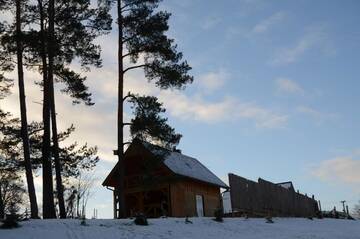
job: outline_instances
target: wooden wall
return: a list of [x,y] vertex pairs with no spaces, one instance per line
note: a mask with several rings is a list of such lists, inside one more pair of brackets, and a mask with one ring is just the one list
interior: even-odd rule
[[214,216],[214,212],[220,205],[220,191],[219,187],[195,181],[189,180],[184,180],[175,182],[170,185],[170,197],[172,207],[171,210],[173,217],[183,217],[187,216],[192,217],[197,216],[196,205],[196,195],[202,195],[203,199],[204,215],[208,217]]
[[229,181],[231,189],[230,196],[231,194],[231,202],[233,211],[238,211],[256,215],[265,215],[269,213],[274,216],[285,216],[306,217],[315,216],[318,210],[317,203],[314,199],[302,194],[298,193],[293,190],[286,189],[282,187],[267,181],[259,179],[258,183],[254,182],[233,174],[229,174]]

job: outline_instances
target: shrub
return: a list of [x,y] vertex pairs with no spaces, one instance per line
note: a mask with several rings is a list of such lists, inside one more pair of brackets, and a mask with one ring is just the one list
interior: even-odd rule
[[269,215],[265,217],[266,221],[266,223],[274,223],[274,221],[272,219],[271,215]]
[[2,221],[2,223],[1,228],[4,229],[10,229],[19,227],[18,220],[18,216],[15,214],[9,214],[11,215],[7,215],[5,220]]
[[85,226],[87,226],[86,219],[86,217],[84,216],[81,217],[81,221],[80,225]]
[[137,214],[135,218],[134,223],[137,225],[147,226],[148,224],[148,222],[146,216],[143,214]]
[[214,214],[215,218],[214,220],[218,222],[223,222],[223,215],[224,217],[223,212],[224,211],[220,208],[219,208],[215,210]]
[[188,216],[186,216],[185,220],[185,224],[192,224],[193,222],[189,220]]

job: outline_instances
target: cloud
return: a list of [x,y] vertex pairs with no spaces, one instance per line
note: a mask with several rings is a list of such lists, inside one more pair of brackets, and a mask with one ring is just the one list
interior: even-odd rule
[[253,103],[242,102],[232,97],[226,97],[222,100],[217,102],[208,102],[201,96],[189,97],[179,92],[164,91],[160,94],[159,98],[163,101],[170,114],[175,117],[185,120],[194,120],[199,122],[216,123],[225,121],[248,120],[255,122],[255,126],[259,128],[282,128],[287,122],[289,116],[274,113],[270,110],[264,108]]
[[[96,104],[94,106],[90,107],[82,105],[73,105],[69,96],[61,94],[57,91],[56,96],[56,100],[57,116],[59,131],[64,130],[72,124],[76,126],[76,131],[70,137],[69,141],[73,142],[76,141],[80,144],[87,143],[91,146],[97,145],[99,150],[99,155],[102,160],[112,161],[115,158],[111,154],[116,145],[116,121],[115,106],[113,110],[107,101],[102,102],[97,100],[107,96],[108,92],[106,91],[101,92],[101,96],[95,99]],[[41,76],[35,72],[31,71],[25,71],[26,82],[26,93],[28,120],[42,122],[42,92],[39,86],[32,84],[32,82],[41,78]],[[3,109],[11,112],[15,118],[20,116],[18,100],[18,94],[17,87],[13,87],[12,92],[13,94],[3,100],[1,103]],[[100,81],[101,77],[101,73],[97,73],[98,77],[94,77],[96,73],[87,73],[91,75],[88,85],[92,88],[98,84],[106,82],[106,80]],[[65,145],[71,142],[64,142]],[[58,84],[56,88],[60,88]],[[18,86],[15,81],[15,86]]]
[[201,75],[196,79],[195,83],[198,84],[199,88],[207,93],[210,93],[216,90],[219,90],[226,82],[229,78],[230,76],[231,75],[224,70],[218,70],[220,71],[206,73]]
[[256,34],[263,33],[267,31],[274,25],[280,22],[286,17],[286,13],[282,12],[277,12],[266,19],[255,25],[251,32]]
[[275,81],[277,89],[279,92],[283,92],[291,94],[304,94],[304,92],[303,88],[294,81],[290,79],[286,78],[277,78]]
[[319,111],[307,106],[299,106],[298,108],[297,106],[297,111],[301,113],[307,114],[315,118],[320,118],[324,114]]
[[[244,102],[240,101],[233,97],[226,97],[220,100],[213,101],[209,101],[206,96],[211,93],[222,88],[230,77],[230,74],[224,68],[214,71],[199,75],[195,80],[193,86],[196,92],[192,95],[187,95],[185,91],[169,90],[161,91],[152,84],[147,82],[141,71],[132,72],[126,76],[125,85],[125,92],[130,91],[135,93],[158,96],[160,102],[163,102],[168,113],[173,117],[183,120],[193,120],[212,124],[226,121],[243,120],[253,121],[256,128],[280,128],[287,124],[288,116],[274,113],[270,110],[252,103]],[[104,79],[93,81],[91,88],[95,89],[101,97],[105,97],[106,99],[103,104],[107,104],[112,102],[116,102],[117,97],[116,76],[116,72],[106,68],[101,70],[101,74],[96,72],[90,72],[89,78],[96,79]],[[115,118],[107,122],[108,133],[115,132],[116,123]],[[98,123],[93,126],[99,132]],[[102,142],[109,142],[109,138],[100,141]],[[98,108],[104,107],[102,105]],[[111,155],[105,155],[110,157]]]
[[334,119],[338,117],[338,115],[330,113],[328,113],[320,111],[308,106],[298,106],[296,109],[297,112],[303,114],[307,115],[313,118],[319,122],[330,119]]
[[328,47],[329,44],[324,44],[328,39],[323,27],[312,27],[306,31],[304,35],[296,42],[294,46],[287,47],[283,48],[278,51],[270,62],[273,65],[284,65],[293,63],[299,60],[307,51],[316,47],[319,47],[326,52],[334,51]]
[[312,174],[316,177],[323,181],[328,182],[340,184],[348,184],[355,188],[359,191],[360,187],[360,160],[352,156],[341,156],[335,158],[323,161],[316,167],[313,169]]

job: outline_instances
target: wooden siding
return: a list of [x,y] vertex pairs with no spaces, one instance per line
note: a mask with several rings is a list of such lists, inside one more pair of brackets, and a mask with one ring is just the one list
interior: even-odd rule
[[[126,152],[124,160],[125,175],[124,180],[125,202],[127,216],[132,216],[138,213],[144,213],[149,217],[158,217],[164,215],[176,217],[197,216],[196,203],[196,195],[201,195],[203,199],[204,216],[213,216],[215,211],[220,205],[220,187],[212,184],[207,183],[176,174],[144,148],[133,145]],[[116,166],[105,180],[103,185],[114,188],[114,218],[117,215],[118,201],[115,191],[118,190],[118,170]]]
[[196,205],[196,195],[200,195],[204,197],[203,198],[204,216],[209,217],[213,216],[215,211],[220,205],[220,191],[219,187],[195,181],[191,180],[184,180],[170,184],[171,200],[172,216],[177,217],[183,217],[188,216],[190,217],[197,216]]
[[291,190],[286,189],[280,186],[264,180],[259,179],[257,183],[233,174],[229,174],[229,181],[231,189],[231,198],[232,210],[249,214],[250,215],[266,215],[270,213],[272,216],[311,217],[316,215],[318,211],[317,202],[314,198],[311,198]]

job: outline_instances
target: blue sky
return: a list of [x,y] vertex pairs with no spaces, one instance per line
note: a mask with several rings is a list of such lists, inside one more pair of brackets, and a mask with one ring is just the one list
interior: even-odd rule
[[[164,103],[170,122],[183,137],[179,147],[186,154],[197,158],[226,182],[229,171],[255,181],[259,177],[275,182],[292,180],[296,189],[320,199],[324,209],[341,208],[340,200],[347,200],[351,208],[360,198],[360,125],[360,109],[356,107],[359,100],[360,50],[360,2],[347,0],[300,1],[230,0],[224,1],[186,0],[166,0],[160,7],[171,12],[169,36],[173,37],[191,66],[195,81],[183,91],[160,91],[146,81],[141,71],[136,71],[128,75],[125,83],[126,89],[140,93],[157,95]],[[60,127],[64,128],[73,122],[78,130],[72,139],[98,146],[101,160],[94,174],[96,178],[93,197],[89,201],[88,210],[98,209],[100,217],[112,217],[112,194],[100,184],[117,161],[112,152],[116,144],[116,32],[98,39],[103,48],[104,67],[87,73],[89,86],[93,93],[96,105],[92,107],[72,106],[67,96],[57,94]],[[41,100],[39,89],[29,82],[27,86],[30,120],[41,120],[41,107],[31,102]],[[15,89],[13,95],[5,101],[4,106],[18,115],[17,94]],[[34,80],[40,77],[35,72],[27,72],[27,77]],[[41,177],[37,177],[37,189],[40,197]],[[124,117],[130,117],[129,111]]]
[[[358,100],[360,51],[360,30],[358,26],[360,5],[358,1],[231,1],[207,1],[205,10],[204,1],[167,1],[164,6],[173,13],[171,34],[175,38],[194,69],[195,83],[186,90],[185,94],[192,98],[200,97],[203,105],[209,107],[215,104],[224,103],[229,105],[218,106],[218,112],[206,117],[200,117],[195,113],[184,121],[171,116],[171,121],[184,136],[181,145],[183,151],[200,159],[222,178],[230,171],[255,180],[260,177],[276,182],[292,180],[296,188],[304,193],[313,194],[322,201],[323,208],[339,207],[339,201],[345,199],[352,205],[360,196],[359,125],[359,112],[355,105]],[[204,88],[213,86],[212,91],[205,92]]]

